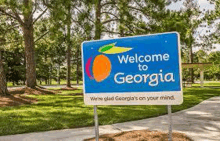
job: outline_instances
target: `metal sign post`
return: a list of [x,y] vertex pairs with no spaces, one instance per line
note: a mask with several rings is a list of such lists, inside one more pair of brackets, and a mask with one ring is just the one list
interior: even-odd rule
[[94,105],[94,113],[95,127],[95,135],[96,141],[100,140],[99,139],[99,126],[98,128],[99,124],[98,126],[98,120],[97,107],[98,106]]
[[167,106],[168,110],[168,117],[169,127],[168,140],[168,141],[172,141],[172,112],[171,105],[169,105]]

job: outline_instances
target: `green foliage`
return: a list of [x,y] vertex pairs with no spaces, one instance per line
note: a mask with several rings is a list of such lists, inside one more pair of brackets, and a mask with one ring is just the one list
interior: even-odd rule
[[4,68],[5,66],[6,77],[7,81],[14,82],[18,85],[22,82],[22,84],[24,84],[25,78],[25,68],[24,53],[24,49],[20,47],[21,48],[17,47],[18,48],[11,50],[13,51],[6,51],[4,52],[5,62],[6,62]]
[[[207,80],[220,80],[220,62],[220,51],[212,52],[209,54],[202,50],[198,50],[200,51],[195,52],[193,56],[194,56],[194,63],[212,63],[212,65],[204,68],[204,78]],[[183,78],[185,79],[189,79],[190,74],[188,69],[182,69],[183,74]],[[200,78],[200,69],[198,68],[194,68],[195,77],[198,81]]]
[[[208,62],[208,58],[210,55],[208,57],[208,55],[204,50],[200,50],[196,52],[194,56],[194,62],[203,63],[207,63]],[[209,58],[209,63],[211,61]]]
[[[190,54],[193,46],[202,46],[204,50],[212,50],[212,43],[219,43],[219,33],[217,32],[211,36],[202,38],[203,43],[197,44],[196,38],[197,34],[196,31],[200,24],[208,19],[208,22],[214,20],[218,17],[219,7],[219,1],[214,1],[216,4],[215,12],[207,12],[205,13],[199,10],[195,0],[186,0],[181,11],[170,11],[166,6],[177,1],[173,0],[169,1],[161,0],[121,0],[117,1],[113,0],[58,0],[47,0],[32,1],[25,6],[22,1],[6,0],[2,0],[0,8],[6,9],[9,5],[11,8],[10,12],[13,13],[13,9],[18,12],[19,16],[26,15],[31,11],[34,13],[43,11],[43,8],[47,7],[48,11],[47,16],[41,17],[38,21],[34,22],[35,53],[37,79],[42,81],[52,79],[58,79],[59,76],[65,79],[67,67],[65,65],[67,57],[66,53],[69,46],[71,49],[71,79],[75,80],[77,77],[81,80],[81,56],[80,45],[85,40],[89,40],[108,35],[111,37],[120,36],[127,36],[165,32],[176,31],[180,34],[182,59],[183,62],[190,62],[192,59],[195,62],[204,62],[208,61],[205,52],[199,52]],[[6,20],[11,22],[1,22],[0,26],[0,30],[8,34],[0,34],[0,41],[9,43],[1,48],[8,48],[8,56],[13,57],[10,53],[17,53],[21,58],[17,66],[5,68],[10,72],[8,68],[13,68],[12,71],[19,72],[24,72],[25,61],[23,57],[20,53],[24,53],[24,51],[14,51],[18,48],[24,48],[21,28],[13,28],[12,32],[7,32],[7,29],[13,26],[17,26],[22,27],[19,20],[9,16],[2,12],[0,12],[2,21]],[[23,79],[24,75],[17,73],[19,79]],[[194,70],[198,77],[199,75],[198,70]],[[188,77],[188,71],[183,75]],[[211,77],[217,77],[213,73]],[[200,16],[205,16],[199,20]],[[14,64],[8,62],[5,64]],[[59,74],[58,68],[61,69]],[[218,72],[216,68],[214,72]],[[11,61],[9,59],[5,61]]]
[[25,68],[24,53],[24,49],[22,43],[22,37],[20,34],[18,28],[17,30],[18,23],[14,20],[5,16],[2,15],[1,17],[0,26],[1,35],[0,36],[1,41],[0,44],[0,49],[3,53],[3,60],[6,78],[7,81],[15,82],[17,84],[21,81],[23,81],[24,83],[25,77]]
[[217,52],[211,52],[208,57],[208,61],[213,63],[213,65],[206,70],[205,73],[206,73],[205,77],[209,79],[220,80],[220,64],[219,66],[220,62],[220,51],[215,51]]

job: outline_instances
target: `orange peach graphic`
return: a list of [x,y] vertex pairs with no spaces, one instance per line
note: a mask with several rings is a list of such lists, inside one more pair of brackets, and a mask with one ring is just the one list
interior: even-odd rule
[[109,58],[104,55],[99,55],[95,57],[93,64],[92,70],[94,79],[98,82],[100,82],[107,78],[110,74],[111,70],[111,63],[109,59]]

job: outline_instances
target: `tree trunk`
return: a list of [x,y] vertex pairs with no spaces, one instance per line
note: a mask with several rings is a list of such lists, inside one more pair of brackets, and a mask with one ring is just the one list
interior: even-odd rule
[[76,60],[77,66],[76,71],[77,71],[76,75],[78,75],[76,77],[77,81],[77,85],[79,85],[79,50],[80,52],[79,47],[77,44]]
[[95,16],[96,14],[95,18],[96,16],[95,25],[95,40],[102,38],[101,37],[101,32],[102,28],[101,21],[100,16],[101,18],[101,0],[97,0],[97,3],[95,5],[95,11],[96,9]]
[[52,79],[51,77],[52,71],[52,66],[50,64],[49,69],[49,85],[53,84],[52,83]]
[[29,87],[34,88],[36,85],[36,69],[34,56],[35,56],[34,44],[33,33],[33,25],[31,24],[30,26],[26,26],[26,24],[23,28],[23,33],[25,45],[25,50],[26,66],[26,83],[27,87]]
[[[24,23],[22,28],[23,32],[24,41],[25,45],[25,49],[26,67],[26,86],[28,87],[35,88],[36,84],[36,73],[35,56],[34,39],[33,34],[34,30],[33,25],[33,16],[31,16],[32,12],[31,8],[30,10],[26,11],[25,10],[24,17]],[[29,0],[24,0],[24,5],[27,7],[29,7]]]
[[[194,82],[194,73],[193,68],[191,68],[189,69],[191,78],[192,85]],[[190,48],[190,55],[189,53],[190,57],[189,62],[192,63],[193,63],[193,58],[192,45]]]
[[69,4],[68,11],[68,16],[67,20],[68,18],[67,29],[67,85],[65,86],[70,87],[71,87],[70,79],[71,69],[70,61],[71,59],[70,60],[71,56],[71,50],[70,35],[71,21],[71,16],[70,9],[71,11],[70,7],[71,8]]
[[57,84],[60,85],[60,64],[58,64],[57,75]]
[[124,32],[124,28],[123,27],[125,23],[124,20],[125,20],[124,17],[125,17],[124,12],[125,8],[124,5],[124,1],[119,1],[118,5],[119,9],[119,31],[120,37],[124,37],[125,36]]
[[2,51],[0,51],[0,95],[2,96],[9,95],[9,93],[7,89],[7,83],[4,71],[3,63],[2,58]]

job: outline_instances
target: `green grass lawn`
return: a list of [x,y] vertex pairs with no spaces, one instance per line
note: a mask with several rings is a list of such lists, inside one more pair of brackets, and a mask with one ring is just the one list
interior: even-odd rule
[[[220,81],[215,81],[217,82],[212,81],[211,82],[207,82],[203,84],[205,87],[210,87],[208,86],[215,87],[220,87]],[[200,83],[195,83],[197,84],[193,84],[192,86],[200,86]]]
[[[54,95],[55,94],[43,95],[30,95],[30,97],[37,98],[39,102],[34,104],[10,107],[4,107],[0,108],[0,135],[6,135],[22,133],[53,130],[56,129],[72,128],[88,126],[94,126],[93,115],[93,106],[85,106],[83,100],[83,96],[77,95],[72,94],[82,92],[82,88],[81,90],[69,91],[62,91],[62,93]],[[110,124],[141,119],[162,115],[167,113],[167,109],[166,106],[98,106],[99,124],[102,125]],[[220,89],[216,88],[188,88],[184,90],[184,101],[182,105],[172,106],[172,111],[174,112],[188,108],[193,106],[203,101],[204,100],[214,96],[220,96]]]
[[[66,80],[60,80],[60,85],[65,85],[66,83],[67,85]],[[58,81],[52,80],[51,85],[58,85],[57,82]],[[71,82],[72,85],[76,85],[78,83],[75,81],[71,81]],[[42,85],[46,85],[44,80],[42,83]],[[83,84],[82,80],[81,82],[80,80],[79,84]],[[39,83],[38,82],[38,84],[39,84]]]
[[16,87],[21,86],[23,85],[17,85],[13,86],[13,83],[11,82],[7,82],[7,86],[10,87]]
[[[219,86],[220,88],[220,81],[209,81],[211,82],[207,81],[204,83],[204,86]],[[16,87],[17,85],[15,86],[13,86],[13,83],[12,82],[8,82],[7,85],[9,87]],[[66,84],[66,80],[61,80],[60,83],[60,85],[65,85]],[[50,85],[58,85],[57,82],[58,81],[52,80],[52,84]],[[73,85],[76,85],[76,81],[71,81],[72,86]],[[195,83],[197,84],[193,84],[193,86],[200,86],[200,83]],[[41,85],[46,85],[44,80]],[[81,84],[82,86],[83,82],[81,80],[79,84]],[[18,85],[18,86],[22,86],[23,85]],[[39,82],[38,83],[39,85]]]
[[[12,82],[8,82],[7,85],[9,87],[16,87],[21,86],[23,85],[17,85],[13,86],[13,83]],[[60,83],[60,85],[66,85],[66,80],[61,80]],[[58,81],[52,80],[51,85],[58,85],[57,82]],[[71,81],[71,85],[75,85],[78,83],[76,81]],[[44,80],[41,85],[43,86],[46,85]],[[81,85],[84,83],[81,81],[79,83]],[[40,85],[40,82],[37,82],[38,85]]]

